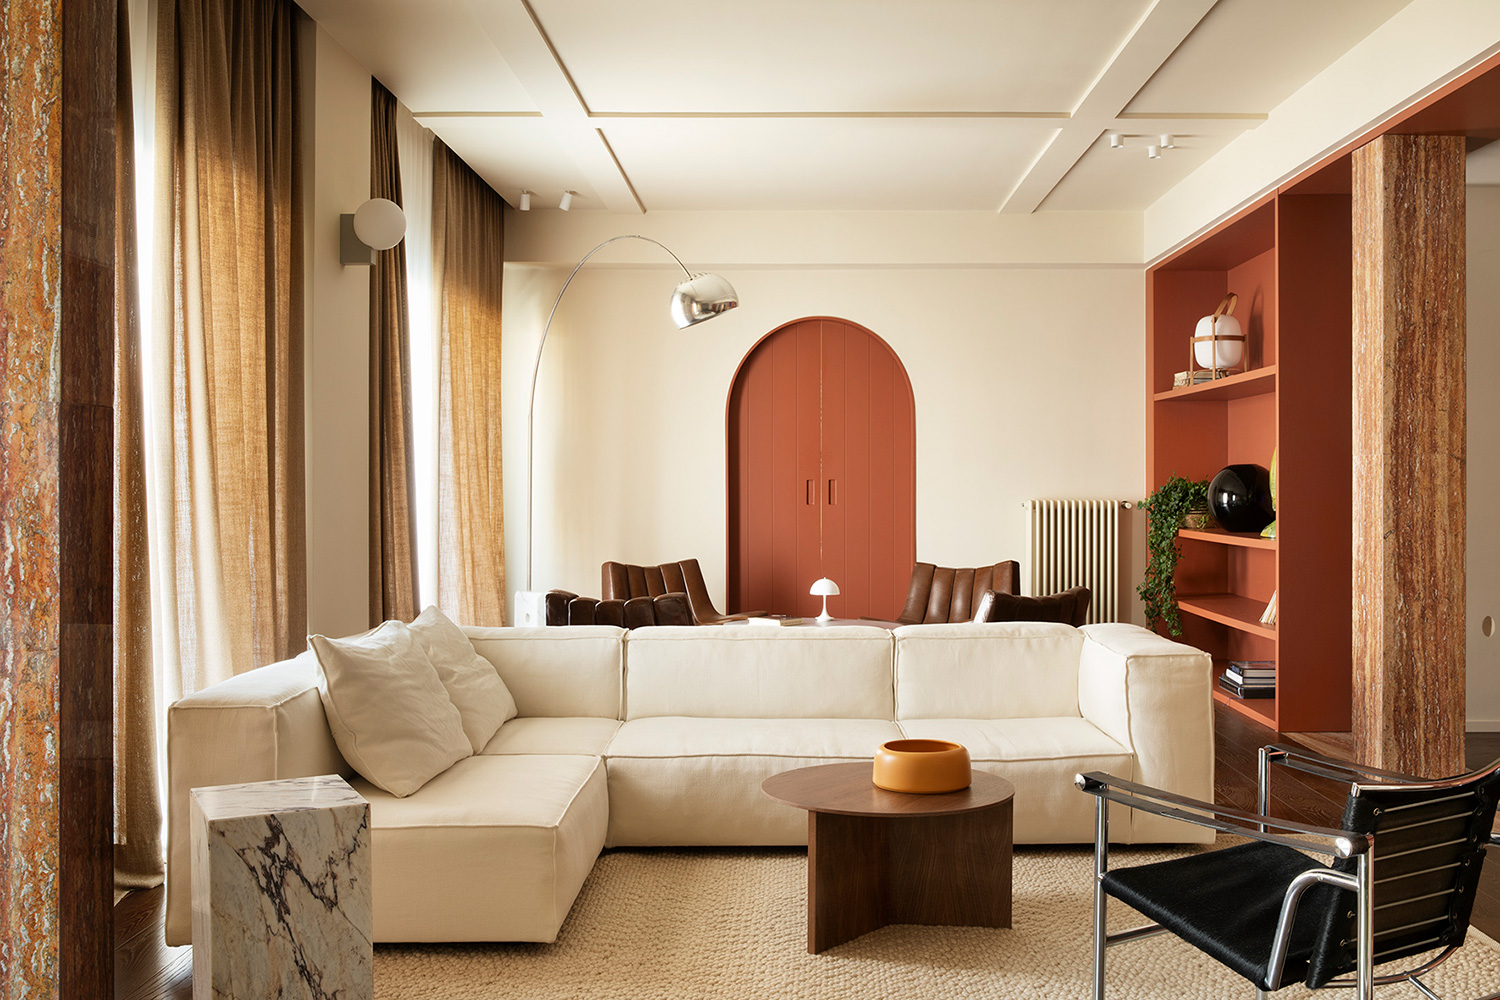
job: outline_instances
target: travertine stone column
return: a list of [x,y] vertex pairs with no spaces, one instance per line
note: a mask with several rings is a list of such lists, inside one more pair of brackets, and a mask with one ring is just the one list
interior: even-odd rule
[[237,1000],[267,997],[358,1000],[373,996],[371,857],[368,803],[337,775],[198,788],[191,791],[194,997]]
[[113,1],[6,0],[0,11],[0,345],[0,741],[0,1000],[35,997],[94,998],[113,994],[111,785],[112,721],[111,484],[114,232],[114,113],[116,5]]
[[1462,772],[1465,713],[1465,143],[1463,137],[1385,135],[1353,153],[1354,402],[1353,407],[1353,732],[1358,758],[1368,764],[1431,777]]

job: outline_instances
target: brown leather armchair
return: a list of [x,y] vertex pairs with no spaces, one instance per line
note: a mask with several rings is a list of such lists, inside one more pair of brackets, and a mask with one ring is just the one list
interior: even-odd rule
[[902,624],[972,622],[981,595],[990,590],[1004,594],[1016,594],[1019,581],[1019,563],[1011,560],[989,566],[974,568],[947,568],[919,562],[913,567],[906,604],[897,619]]
[[651,597],[645,596],[624,600],[581,597],[568,591],[552,590],[546,596],[546,626],[575,625],[613,625],[630,629],[652,625],[695,625],[686,593],[664,593]]
[[697,558],[653,566],[640,566],[607,561],[601,566],[601,589],[605,600],[626,600],[642,597],[654,597],[668,593],[686,593],[693,620],[700,625],[713,624],[765,614],[765,611],[751,611],[728,615],[720,614],[712,603]]

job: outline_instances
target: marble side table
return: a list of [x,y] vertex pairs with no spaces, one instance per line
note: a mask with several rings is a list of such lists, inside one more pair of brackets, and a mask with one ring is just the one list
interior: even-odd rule
[[321,776],[199,788],[191,790],[193,978],[195,1000],[286,998],[369,1000],[373,994],[370,805],[338,775]]

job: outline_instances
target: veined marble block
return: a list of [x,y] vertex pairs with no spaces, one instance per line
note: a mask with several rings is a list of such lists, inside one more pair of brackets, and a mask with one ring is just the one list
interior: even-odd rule
[[194,1000],[289,998],[367,1000],[373,995],[370,805],[338,775],[319,776],[192,789],[192,883]]

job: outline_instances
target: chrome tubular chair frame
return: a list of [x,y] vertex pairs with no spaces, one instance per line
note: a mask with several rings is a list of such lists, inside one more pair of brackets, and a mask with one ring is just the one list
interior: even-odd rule
[[[1365,790],[1431,792],[1462,785],[1480,774],[1494,774],[1500,762],[1473,774],[1440,781],[1421,781],[1393,772],[1340,762],[1285,745],[1272,745],[1260,749],[1257,812],[1251,813],[1177,795],[1096,772],[1077,775],[1075,785],[1096,798],[1094,894],[1094,999],[1103,1000],[1106,950],[1110,947],[1171,932],[1158,922],[1112,933],[1107,932],[1108,809],[1109,802],[1265,843],[1278,844],[1332,859],[1353,859],[1353,873],[1315,867],[1294,878],[1285,892],[1263,981],[1273,990],[1281,988],[1289,942],[1303,893],[1317,885],[1331,885],[1355,894],[1355,974],[1327,982],[1326,987],[1352,987],[1360,1000],[1372,1000],[1374,986],[1406,981],[1432,1000],[1441,1000],[1419,977],[1442,963],[1458,949],[1452,945],[1416,969],[1377,978],[1372,972],[1380,956],[1375,953],[1374,835],[1277,819],[1268,813],[1272,765],[1278,764],[1303,772],[1350,783],[1351,796]],[[1475,1000],[1500,1000],[1499,991]],[[1257,997],[1264,998],[1268,991],[1256,983]],[[1500,844],[1500,834],[1490,834],[1490,844]]]

